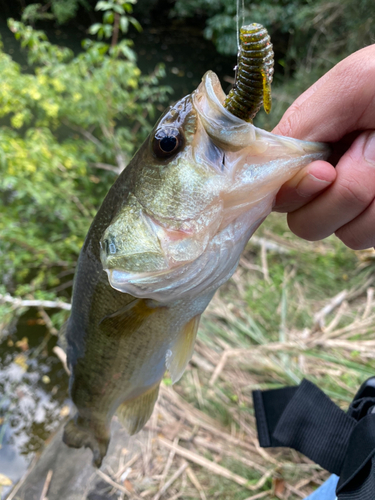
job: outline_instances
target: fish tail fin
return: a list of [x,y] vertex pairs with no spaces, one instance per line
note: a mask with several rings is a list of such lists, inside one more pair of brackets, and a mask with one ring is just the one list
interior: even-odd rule
[[93,465],[100,468],[103,459],[107,452],[109,441],[109,432],[103,425],[100,429],[95,431],[88,425],[88,421],[80,418],[78,414],[67,422],[64,429],[63,442],[68,446],[74,448],[89,447],[93,453]]
[[116,413],[121,423],[130,435],[132,435],[140,431],[144,426],[152,414],[154,407],[158,397],[160,382],[159,382],[146,392],[139,396],[129,401],[127,401],[120,405]]

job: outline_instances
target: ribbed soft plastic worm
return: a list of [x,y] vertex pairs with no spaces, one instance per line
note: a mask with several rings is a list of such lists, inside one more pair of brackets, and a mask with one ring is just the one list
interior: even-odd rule
[[271,94],[271,86],[274,70],[273,66],[274,64],[272,45],[267,30],[260,24],[253,23],[253,24],[242,26],[240,30],[240,46],[234,87],[229,93],[225,101],[224,106],[233,114],[246,121],[252,121],[262,105],[262,103],[266,113],[270,112],[272,103]]

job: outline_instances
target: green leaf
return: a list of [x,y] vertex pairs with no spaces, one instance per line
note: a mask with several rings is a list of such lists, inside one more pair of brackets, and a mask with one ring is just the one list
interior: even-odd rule
[[106,25],[103,25],[103,31],[104,35],[106,38],[110,38],[112,36],[113,30],[113,26],[108,24],[104,24]]
[[126,33],[128,29],[129,23],[128,17],[122,16],[120,18],[120,28],[123,33]]
[[132,17],[130,17],[128,18],[130,23],[140,32],[142,31],[142,27],[138,21],[134,18]]
[[103,24],[101,23],[96,23],[92,25],[91,25],[89,29],[89,33],[92,35],[93,35],[98,33],[101,28],[102,30]]
[[114,20],[114,15],[112,11],[108,11],[104,13],[103,18],[103,22],[109,24],[113,24]]
[[122,5],[125,11],[125,12],[130,13],[132,13],[133,9],[132,5],[129,4],[129,3],[125,3]]
[[113,10],[117,13],[121,15],[125,13],[125,11],[123,7],[117,4],[114,4],[113,6]]
[[95,9],[95,10],[99,11],[100,10],[106,11],[107,10],[113,9],[115,5],[113,2],[101,1],[100,1],[96,4]]

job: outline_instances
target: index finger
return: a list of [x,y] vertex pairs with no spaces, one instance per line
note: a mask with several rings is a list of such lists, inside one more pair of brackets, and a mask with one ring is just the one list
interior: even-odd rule
[[347,134],[355,130],[375,129],[375,43],[351,55],[338,64],[297,99],[284,115],[273,133],[311,141],[335,142]]

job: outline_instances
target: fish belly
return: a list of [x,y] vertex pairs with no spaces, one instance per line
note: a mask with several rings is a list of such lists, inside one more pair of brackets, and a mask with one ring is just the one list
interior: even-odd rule
[[212,293],[207,297],[201,297],[193,301],[179,301],[173,304],[162,306],[155,302],[147,299],[135,299],[122,308],[100,320],[95,329],[91,328],[90,337],[86,340],[83,356],[77,358],[76,363],[72,368],[70,393],[77,410],[76,415],[66,423],[63,441],[70,446],[78,448],[82,446],[91,448],[93,452],[93,463],[99,467],[108,448],[111,419],[116,412],[119,419],[129,433],[133,434],[141,430],[151,415],[157,398],[160,383],[167,368],[174,383],[183,373],[192,355],[200,316],[212,297]]

